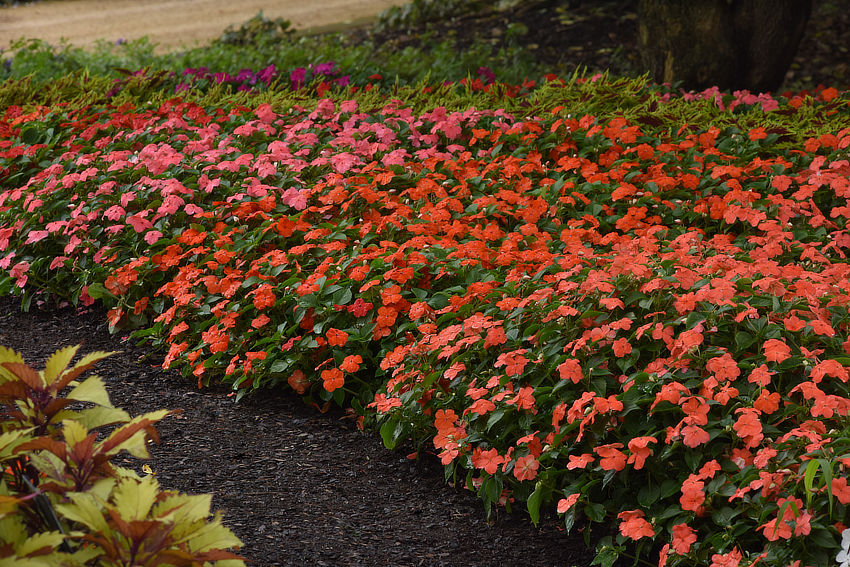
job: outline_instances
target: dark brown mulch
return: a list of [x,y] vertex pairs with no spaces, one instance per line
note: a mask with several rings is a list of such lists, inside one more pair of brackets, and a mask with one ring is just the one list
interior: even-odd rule
[[[364,28],[351,33],[352,42],[369,37],[384,47],[403,48],[409,46],[426,49],[436,41],[449,40],[461,51],[476,41],[492,44],[494,52],[513,44],[525,47],[548,72],[568,77],[578,68],[586,68],[589,74],[608,70],[614,75],[637,76],[644,73],[637,49],[638,0],[524,0],[504,9],[497,9],[498,3],[494,2],[484,10],[437,21],[374,32]],[[812,89],[819,85],[844,89],[850,88],[850,0],[813,0],[813,11],[797,54],[779,92]]]
[[[105,381],[113,403],[135,415],[160,408],[183,409],[180,415],[164,419],[158,428],[162,443],[152,448],[151,465],[163,487],[191,493],[213,493],[213,508],[223,510],[225,522],[244,542],[243,554],[257,565],[435,566],[556,565],[584,567],[593,559],[579,534],[566,535],[555,517],[534,528],[523,513],[504,514],[488,524],[481,505],[472,493],[446,485],[439,462],[432,458],[409,462],[404,452],[388,452],[377,436],[363,433],[342,412],[319,413],[293,396],[264,393],[235,402],[224,388],[200,389],[174,371],[163,371],[150,351],[108,333],[103,310],[91,310],[78,316],[72,308],[21,313],[16,300],[2,297],[0,305],[0,344],[18,350],[30,365],[40,368],[47,355],[64,346],[83,343],[82,351],[122,351],[97,364],[96,371]],[[142,463],[128,459],[118,464],[140,470]]]

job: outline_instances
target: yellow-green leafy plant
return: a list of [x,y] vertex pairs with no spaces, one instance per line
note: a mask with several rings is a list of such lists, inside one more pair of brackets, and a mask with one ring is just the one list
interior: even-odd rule
[[49,358],[44,369],[38,372],[26,364],[20,354],[0,346],[0,532],[0,567],[88,566],[245,566],[240,557],[227,549],[241,546],[240,540],[222,524],[220,514],[210,517],[210,495],[191,496],[161,489],[154,477],[140,477],[135,471],[113,465],[110,460],[123,451],[137,458],[149,458],[148,443],[160,441],[154,425],[174,411],[158,410],[134,418],[111,404],[102,380],[98,376],[79,377],[95,363],[112,353],[97,352],[83,356],[74,366],[70,365],[80,347],[63,348]]

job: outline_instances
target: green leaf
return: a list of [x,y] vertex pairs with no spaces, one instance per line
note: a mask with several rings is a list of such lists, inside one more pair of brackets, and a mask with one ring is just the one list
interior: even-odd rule
[[804,475],[804,484],[806,495],[806,507],[811,510],[811,503],[813,495],[812,491],[814,478],[820,465],[819,460],[811,459],[806,467]]
[[63,348],[53,353],[46,362],[43,374],[43,379],[47,385],[52,384],[67,368],[79,349],[79,345]]
[[586,516],[591,520],[595,522],[601,522],[604,520],[606,513],[604,506],[600,504],[596,503],[587,503],[584,508]]
[[648,508],[659,499],[661,488],[659,484],[655,483],[650,483],[645,485],[638,491],[637,498],[639,504],[644,508]]
[[712,519],[717,526],[724,527],[731,525],[733,519],[741,514],[742,510],[726,506],[714,511],[712,514]]
[[88,408],[80,410],[64,410],[56,414],[54,421],[73,420],[79,423],[91,431],[103,426],[110,425],[127,423],[131,420],[131,416],[125,411],[119,408],[100,406]]
[[400,435],[401,436],[403,429],[403,425],[399,418],[391,418],[382,425],[380,429],[380,433],[383,441],[386,448],[392,450],[397,446]]
[[91,298],[96,299],[110,298],[111,299],[117,299],[117,296],[112,293],[105,288],[102,284],[96,282],[90,284],[86,287],[86,291]]
[[159,491],[159,485],[154,476],[146,476],[140,479],[126,478],[121,479],[114,490],[111,499],[122,520],[126,522],[147,519]]
[[108,524],[105,518],[101,507],[95,500],[93,496],[87,493],[67,493],[71,501],[69,504],[60,504],[56,505],[56,511],[69,520],[80,523],[89,528],[92,532],[106,534],[111,533],[111,529]]
[[757,339],[757,337],[747,332],[743,331],[740,331],[735,334],[735,342],[738,350],[745,350],[749,348]]
[[53,549],[62,544],[66,537],[62,534],[57,532],[48,532],[44,533],[36,533],[31,535],[22,543],[15,548],[16,554],[22,557],[25,557],[44,548]]
[[106,407],[112,407],[111,403],[103,382],[99,376],[92,376],[76,386],[68,395],[68,399],[79,401],[92,403]]
[[210,514],[211,504],[211,494],[196,495],[180,494],[173,494],[164,500],[158,503],[154,506],[152,514],[156,517],[161,518],[167,516],[171,517],[178,531],[181,524],[190,524],[207,519]]
[[526,503],[529,514],[534,525],[537,526],[539,522],[539,513],[543,492],[543,484],[539,482],[535,485],[535,489],[528,498]]

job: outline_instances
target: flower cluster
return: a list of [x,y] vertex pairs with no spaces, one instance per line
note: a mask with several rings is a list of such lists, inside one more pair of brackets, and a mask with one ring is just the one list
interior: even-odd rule
[[[174,99],[157,108],[8,110],[0,125],[0,166],[14,184],[0,192],[0,288],[30,297],[39,290],[84,303],[105,302],[111,327],[138,327],[137,335],[166,350],[165,366],[178,366],[202,384],[220,375],[237,390],[289,386],[315,404],[352,405],[379,428],[388,447],[412,438],[480,496],[487,507],[524,501],[534,522],[546,506],[563,515],[566,526],[614,522],[619,532],[600,541],[599,558],[660,551],[659,564],[788,564],[802,556],[814,564],[833,560],[850,508],[848,418],[850,411],[850,263],[849,129],[815,134],[799,147],[781,148],[769,126],[668,125],[616,116],[567,115],[555,104],[547,115],[522,118],[500,110],[413,110],[394,100],[366,113],[356,100],[319,100],[309,108],[202,106]],[[781,107],[779,111],[849,113],[846,99],[824,98]],[[58,133],[44,144],[36,129]]]

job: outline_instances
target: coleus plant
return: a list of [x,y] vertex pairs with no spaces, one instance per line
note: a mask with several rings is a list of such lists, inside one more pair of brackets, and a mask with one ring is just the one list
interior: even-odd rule
[[[236,567],[245,563],[228,549],[242,544],[221,522],[220,514],[210,519],[210,495],[191,496],[162,490],[152,476],[140,477],[134,471],[113,465],[110,460],[123,451],[140,458],[149,458],[147,442],[159,440],[153,425],[172,412],[164,409],[133,418],[111,405],[101,380],[94,375],[80,382],[76,378],[109,353],[94,352],[81,358],[73,367],[68,368],[79,347],[65,347],[52,355],[41,372],[30,368],[18,353],[0,347],[0,560],[0,564],[32,566],[136,565],[155,566],[212,565]],[[113,426],[107,435],[97,430],[106,425]],[[95,407],[79,408],[80,401]],[[67,389],[67,397],[59,397]]]
[[487,506],[524,500],[534,521],[545,508],[564,515],[565,524],[615,522],[619,533],[599,543],[597,561],[611,564],[619,555],[656,555],[662,564],[788,564],[798,557],[819,565],[830,562],[847,518],[847,357],[848,129],[819,133],[799,145],[786,145],[788,115],[847,115],[847,98],[829,96],[765,112],[759,107],[727,117],[740,125],[670,124],[651,116],[637,123],[620,116],[568,116],[553,103],[547,116],[521,119],[502,111],[432,109],[419,115],[393,101],[367,114],[353,101],[321,100],[314,109],[222,106],[206,108],[175,100],[156,108],[7,113],[8,147],[2,157],[17,186],[0,194],[5,222],[0,234],[9,291],[42,290],[84,303],[104,301],[112,327],[142,327],[135,335],[167,349],[165,364],[179,366],[202,383],[220,374],[239,391],[287,384],[313,403],[351,404],[378,425],[388,447],[410,437],[422,448],[433,446],[451,476],[477,491]]

